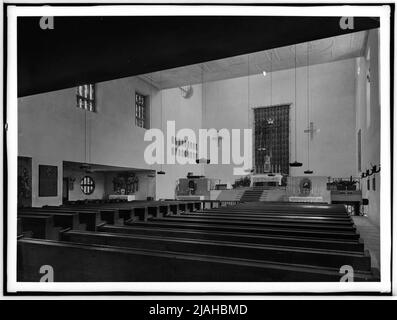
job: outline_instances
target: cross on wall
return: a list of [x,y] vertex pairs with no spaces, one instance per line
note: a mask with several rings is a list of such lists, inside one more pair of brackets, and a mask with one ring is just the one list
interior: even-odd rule
[[308,128],[304,130],[304,133],[306,133],[310,134],[310,139],[312,140],[314,136],[314,134],[320,132],[320,129],[315,128],[313,121],[312,123],[311,121]]

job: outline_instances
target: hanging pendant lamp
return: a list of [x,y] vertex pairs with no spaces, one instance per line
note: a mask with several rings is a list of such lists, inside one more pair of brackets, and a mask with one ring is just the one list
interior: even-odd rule
[[[85,170],[83,171],[87,174],[92,173],[92,169],[90,163],[90,147],[86,146],[91,144],[88,142],[87,115],[87,109],[83,107],[84,113],[84,161],[85,162],[80,165],[80,169]],[[86,90],[88,90],[88,86],[84,85],[82,89],[86,92],[81,92],[81,86],[78,87],[78,94],[83,95],[87,95]],[[88,158],[87,155],[87,150],[88,152]]]
[[[249,53],[247,56],[247,65],[248,63],[247,70],[247,127],[249,130],[250,126],[250,62]],[[252,173],[256,170],[253,168],[248,168],[243,171],[245,172],[249,174],[250,173]]]
[[[273,75],[273,63],[272,65],[273,57],[273,51],[271,51],[271,55],[270,62],[271,66],[270,67],[270,104],[271,108],[273,106],[272,97],[272,89],[273,85],[272,81]],[[267,175],[271,177],[275,176],[275,174],[273,172],[273,166],[271,166],[271,172]],[[272,149],[271,147],[270,154],[270,159],[272,156]]]
[[[163,91],[164,90],[160,89],[160,110],[161,116],[160,115],[161,128],[162,133],[163,131]],[[165,171],[163,171],[163,164],[160,164],[160,170],[158,171],[157,172],[158,175],[165,175]],[[161,73],[160,71],[160,86],[161,84]]]
[[296,48],[296,44],[295,46],[295,70],[294,74],[295,78],[295,91],[294,89],[295,97],[295,161],[289,164],[291,168],[292,167],[300,167],[303,165],[302,163],[297,161],[297,63]]
[[[310,121],[309,94],[309,41],[307,44],[307,123],[308,129],[310,125]],[[310,135],[308,131],[307,140],[307,157],[308,163],[307,161],[308,167],[307,165],[307,170],[304,171],[304,174],[313,174],[313,172],[314,171],[310,170]]]
[[[205,97],[206,99],[205,94],[204,75],[204,68],[202,64],[201,66],[201,74],[202,92],[202,123],[203,125],[203,120],[205,120]],[[209,159],[202,157],[204,158],[197,158],[196,161],[197,164],[210,164],[210,159]]]

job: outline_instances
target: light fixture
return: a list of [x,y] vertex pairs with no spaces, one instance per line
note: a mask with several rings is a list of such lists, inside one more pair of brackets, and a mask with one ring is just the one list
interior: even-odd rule
[[[309,100],[310,100],[309,97],[309,42],[307,42],[307,125],[309,130],[310,124],[310,110],[309,105],[310,107]],[[304,174],[313,174],[313,170],[310,170],[310,135],[308,131],[307,136],[307,170],[304,171]]]
[[250,127],[250,56],[248,53],[247,58],[247,129],[251,128]]
[[92,170],[92,169],[91,165],[87,163],[83,163],[80,167],[80,169],[83,169],[86,174],[94,172]]
[[[202,95],[202,125],[203,125],[205,118],[205,112],[206,108],[205,99],[205,94],[204,75],[204,68],[202,63],[201,66],[201,73]],[[197,158],[196,161],[197,164],[208,164],[210,163],[210,159],[204,158]]]
[[210,163],[210,159],[202,158],[198,159],[196,159],[196,163],[198,164],[202,163],[200,164],[208,164]]
[[[163,129],[163,92],[161,88],[160,91],[160,111],[161,115],[160,120],[161,131],[164,132]],[[161,162],[160,167],[160,170],[158,171],[157,172],[158,175],[165,175],[165,171],[163,171],[163,165]],[[161,75],[162,75],[160,71],[160,84],[161,82]],[[164,158],[163,160],[162,162],[164,162]]]
[[80,165],[80,169],[84,170],[86,174],[87,173],[91,173],[91,165],[89,164],[91,157],[91,150],[90,141],[88,141],[90,135],[89,134],[88,130],[87,123],[90,119],[87,119],[87,112],[88,112],[86,108],[83,108],[84,112],[84,159],[84,163]]
[[365,178],[366,176],[364,172],[361,173],[361,178]]
[[87,163],[83,163],[80,167],[82,169],[90,169],[91,167],[91,165]]
[[[273,50],[271,50],[270,53],[270,105],[272,108],[273,104],[273,98],[272,100],[273,94],[272,95],[273,89]],[[276,132],[276,137],[277,135],[277,126],[273,126],[275,125],[275,118],[273,117],[268,117],[270,118],[266,118],[266,124],[269,126],[271,130],[275,130]],[[271,165],[271,172],[267,175],[271,177],[275,176],[274,169],[274,165]],[[270,159],[272,159],[272,146],[270,146]]]
[[374,174],[380,172],[380,165],[378,170],[377,168],[377,165],[372,165],[371,163],[372,169],[372,173],[370,174]]
[[295,76],[295,100],[295,142],[295,161],[289,164],[291,168],[292,167],[300,167],[303,165],[302,163],[297,161],[297,83],[296,74],[297,70],[296,48],[296,44],[295,47]]
[[154,178],[155,176],[155,174],[154,173],[151,173],[147,174],[147,177],[150,178]]

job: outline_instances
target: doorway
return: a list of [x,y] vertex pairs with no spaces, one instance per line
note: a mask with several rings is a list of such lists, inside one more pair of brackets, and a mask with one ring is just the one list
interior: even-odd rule
[[69,179],[67,178],[63,178],[62,196],[62,204],[67,204],[69,200]]

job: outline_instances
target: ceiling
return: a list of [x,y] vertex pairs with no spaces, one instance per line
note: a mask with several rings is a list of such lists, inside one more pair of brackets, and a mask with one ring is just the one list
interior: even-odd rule
[[[110,166],[106,165],[94,164],[89,164],[89,171],[92,172],[121,172],[132,171],[136,173],[142,172],[143,173],[152,173],[156,171],[154,170],[149,170],[135,168],[125,167]],[[84,164],[79,162],[65,161],[64,162],[64,167],[72,170],[79,171],[84,170]]]
[[[339,23],[340,17],[246,16],[110,16],[104,17],[90,16],[57,16],[54,20],[54,30],[42,30],[39,26],[40,17],[17,17],[17,29],[18,97],[72,87],[86,83],[93,83],[137,75],[231,57],[236,64],[243,65],[237,56],[260,51],[371,29],[379,27],[379,19],[368,17],[354,17],[354,29],[341,29]],[[230,67],[230,62],[225,66],[214,66],[208,63],[206,68],[210,70]],[[262,57],[258,57],[258,68],[262,67]]]
[[[294,68],[295,64],[295,45],[292,45],[228,58],[222,59],[151,73],[138,76],[160,89],[179,87],[194,84],[211,81],[221,80],[263,73],[263,70],[267,72]],[[338,36],[302,43],[296,45],[296,63],[297,67],[319,64],[362,56],[364,52],[368,31],[362,31],[354,33]]]

